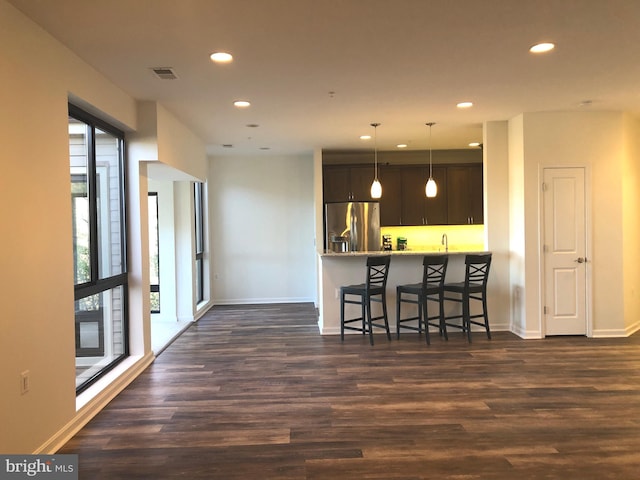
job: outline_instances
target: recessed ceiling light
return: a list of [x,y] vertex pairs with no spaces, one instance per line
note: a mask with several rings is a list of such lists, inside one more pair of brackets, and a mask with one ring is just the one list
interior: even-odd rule
[[464,101],[466,102],[461,102],[457,104],[457,107],[460,108],[469,108],[473,106],[473,103],[469,101]]
[[370,140],[372,138],[371,135],[361,135],[359,138],[362,140]]
[[249,101],[241,100],[236,100],[238,101],[234,101],[234,106],[235,106],[239,108],[245,108],[250,106],[250,102]]
[[407,148],[407,144],[399,144],[398,143],[397,148]]
[[211,60],[217,63],[230,63],[233,59],[232,55],[228,53],[224,52],[216,52],[210,55]]
[[476,147],[480,146],[480,143],[478,142],[472,142],[467,145],[471,147]]
[[247,124],[246,127],[251,128],[257,128],[260,126],[257,124]]
[[548,52],[554,49],[555,48],[555,44],[551,43],[541,43],[534,45],[528,50],[532,53],[543,53]]
[[270,147],[260,147],[260,150],[267,151],[265,150],[270,150]]

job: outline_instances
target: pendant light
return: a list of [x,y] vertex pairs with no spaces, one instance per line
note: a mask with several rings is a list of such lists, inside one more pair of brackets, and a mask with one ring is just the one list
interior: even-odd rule
[[426,197],[431,198],[436,197],[437,193],[437,185],[432,176],[432,152],[431,133],[431,129],[435,122],[430,122],[425,124],[429,127],[429,178],[426,184],[425,189]]
[[381,198],[382,193],[382,189],[380,181],[378,179],[377,154],[377,128],[381,123],[370,123],[374,128],[374,179],[371,186],[371,197],[375,199]]

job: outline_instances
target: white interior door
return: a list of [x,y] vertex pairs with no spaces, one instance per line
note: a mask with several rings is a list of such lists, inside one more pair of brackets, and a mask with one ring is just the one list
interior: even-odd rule
[[586,261],[586,219],[585,196],[585,170],[581,167],[569,168],[545,168],[543,172],[544,191],[543,195],[544,237],[544,295],[545,335],[587,335],[586,306]]

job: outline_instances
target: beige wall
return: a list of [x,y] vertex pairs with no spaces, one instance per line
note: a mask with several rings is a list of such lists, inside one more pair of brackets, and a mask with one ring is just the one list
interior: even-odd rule
[[524,204],[525,200],[524,179],[523,115],[511,119],[508,123],[508,179],[509,227],[510,260],[511,306],[511,321],[512,331],[524,338],[539,338],[539,329],[527,331],[527,313],[526,309],[528,296],[526,289],[525,266],[525,225]]
[[[0,453],[30,453],[42,446],[50,437],[72,420],[76,413],[75,387],[73,266],[69,190],[68,111],[67,104],[69,91],[120,120],[119,124],[135,128],[135,102],[68,51],[4,1],[0,1],[0,118],[1,152],[0,199],[3,233],[0,245],[0,290],[2,310],[0,317],[0,426]],[[30,392],[20,395],[20,372],[30,371]]]
[[[631,237],[637,235],[637,220],[625,222],[624,217],[633,218],[638,206],[633,184],[637,179],[638,152],[632,148],[638,135],[637,123],[619,112],[589,112],[528,113],[512,119],[509,126],[510,164],[512,277],[513,289],[523,289],[521,294],[513,296],[516,313],[524,316],[514,318],[515,325],[521,329],[520,334],[530,337],[544,334],[541,321],[540,266],[540,189],[542,168],[546,166],[585,166],[587,171],[588,251],[591,288],[592,336],[613,336],[628,333],[638,325],[636,320],[625,318],[625,310],[637,311],[637,303],[634,299],[635,274],[630,271],[622,275],[628,256],[635,257],[630,245],[624,246],[623,233],[627,228]],[[630,299],[625,301],[624,291]]]
[[[146,164],[137,162],[145,157],[129,154],[128,177],[131,357],[112,372],[103,381],[77,398],[75,392],[74,308],[71,209],[69,197],[68,104],[70,100],[134,136],[138,119],[156,127],[157,145],[147,144],[145,151],[157,151],[156,159],[185,170],[195,177],[206,179],[208,167],[203,143],[159,105],[151,105],[152,118],[148,119],[135,101],[4,1],[0,0],[0,122],[0,166],[0,218],[4,227],[0,243],[0,332],[0,452],[7,454],[52,452],[133,379],[153,358],[149,341],[148,286],[148,251],[146,214],[147,194]],[[26,370],[30,372],[30,392],[20,395],[20,373]]]
[[512,329],[511,320],[511,306],[510,302],[511,292],[510,265],[509,230],[509,176],[508,121],[494,121],[485,123],[483,128],[484,182],[484,213],[485,249],[492,252],[492,261],[489,278],[487,302],[492,325],[499,325],[503,329]]
[[623,132],[623,166],[622,191],[623,213],[622,221],[623,227],[622,249],[624,253],[623,270],[623,283],[625,331],[629,334],[638,329],[640,321],[640,253],[640,195],[640,120],[626,114],[623,119],[624,125]]

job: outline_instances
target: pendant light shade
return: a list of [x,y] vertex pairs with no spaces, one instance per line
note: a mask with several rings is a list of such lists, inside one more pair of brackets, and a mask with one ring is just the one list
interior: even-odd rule
[[431,133],[431,129],[435,122],[430,122],[425,124],[429,127],[429,177],[425,187],[425,191],[426,197],[431,198],[436,197],[437,193],[437,185],[435,181],[432,177],[432,154]]
[[382,187],[380,182],[378,178],[377,155],[377,128],[381,123],[370,123],[374,128],[374,179],[372,183],[370,192],[372,198],[377,199],[381,198],[382,194]]
[[437,185],[433,178],[429,178],[426,184],[425,191],[426,195],[428,198],[432,198],[437,196]]
[[381,198],[382,192],[382,187],[380,182],[376,177],[373,182],[371,186],[371,197],[374,198]]

